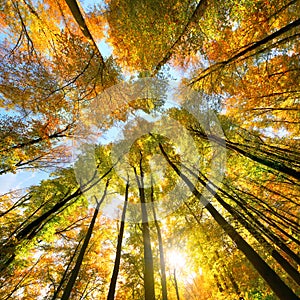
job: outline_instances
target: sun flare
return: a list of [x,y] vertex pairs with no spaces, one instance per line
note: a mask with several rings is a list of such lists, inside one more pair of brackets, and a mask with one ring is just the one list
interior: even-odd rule
[[184,254],[177,250],[170,250],[172,251],[168,252],[168,260],[171,267],[171,268],[181,270],[179,269],[183,269],[186,264],[186,259],[184,255]]

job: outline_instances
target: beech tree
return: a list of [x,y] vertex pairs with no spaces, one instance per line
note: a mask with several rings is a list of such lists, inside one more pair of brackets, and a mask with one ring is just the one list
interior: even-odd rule
[[[299,226],[300,180],[299,115],[299,64],[300,6],[298,0],[158,1],[154,0],[135,1],[113,0],[100,1],[60,0],[13,0],[0,2],[0,187],[3,192],[0,198],[0,299],[130,299],[191,299],[244,300],[300,299],[300,231]],[[49,177],[28,187],[8,190],[6,180],[22,181],[38,171],[48,172]],[[222,134],[213,130],[217,124]]]

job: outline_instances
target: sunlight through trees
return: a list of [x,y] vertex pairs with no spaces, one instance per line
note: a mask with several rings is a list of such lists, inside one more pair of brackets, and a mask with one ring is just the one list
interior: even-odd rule
[[299,225],[300,185],[300,58],[300,0],[182,0],[105,0],[101,1],[61,0],[2,0],[0,4],[0,224],[0,299],[31,300],[81,300],[85,299],[154,300],[300,300],[300,229]]

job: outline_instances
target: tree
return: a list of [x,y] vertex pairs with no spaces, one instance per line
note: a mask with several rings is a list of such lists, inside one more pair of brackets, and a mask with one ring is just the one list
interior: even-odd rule
[[155,210],[154,201],[154,193],[153,180],[151,180],[151,192],[150,196],[151,198],[152,208],[155,226],[157,231],[157,235],[159,248],[160,266],[161,274],[162,297],[163,300],[167,300],[168,298],[167,288],[166,269],[163,242],[161,230],[157,217]]
[[142,232],[143,236],[144,256],[144,265],[145,263],[144,272],[144,280],[145,296],[145,300],[151,300],[155,299],[154,279],[153,260],[151,245],[150,236],[150,232],[148,218],[148,214],[146,204],[145,192],[144,187],[144,172],[142,164],[142,159],[143,157],[141,152],[140,154],[139,171],[139,175],[138,175],[136,167],[133,166],[136,179],[138,185],[140,201],[141,205],[142,217]]
[[[109,0],[96,3],[73,0],[12,0],[1,3],[0,14],[0,177],[13,179],[41,169],[50,173],[48,178],[30,187],[7,192],[0,196],[0,299],[11,299],[121,299],[128,300],[161,298],[165,299],[298,299],[300,294],[299,255],[299,187],[300,158],[299,141],[299,0],[162,1],[152,0],[135,1]],[[171,79],[176,79],[179,88],[171,94]],[[212,128],[218,123],[224,134],[216,134]],[[68,166],[71,155],[76,156],[76,161]],[[217,117],[211,120],[206,108]],[[218,149],[225,155],[221,164],[220,159]],[[222,176],[215,176],[216,167],[221,171]]]
[[[277,295],[283,300],[287,295],[292,299],[297,299],[298,297],[294,294],[290,288],[283,283],[280,278],[257,254],[251,247],[235,230],[231,225],[226,222],[226,221],[210,203],[203,202],[203,204],[205,207],[211,214],[218,223],[224,230],[236,243],[239,248],[246,256],[256,269],[272,288]],[[168,162],[189,187],[192,193],[201,201],[202,197],[198,190],[194,187],[191,181],[183,174],[179,170],[174,163],[172,163],[164,150],[162,145],[159,144],[160,149]]]
[[120,265],[121,255],[123,237],[125,225],[125,217],[127,206],[128,198],[129,182],[127,182],[126,187],[125,193],[125,197],[123,209],[121,219],[121,223],[118,238],[114,267],[110,283],[108,297],[107,295],[107,300],[113,300],[114,298],[116,287],[117,279]]
[[71,293],[76,280],[86,251],[93,232],[94,227],[99,210],[100,206],[104,200],[105,196],[106,196],[107,190],[109,184],[109,180],[107,180],[103,195],[101,199],[99,201],[95,195],[96,204],[97,203],[94,214],[89,227],[79,254],[74,267],[71,273],[71,275],[67,284],[65,288],[64,287],[64,292],[61,298],[62,300],[66,300],[70,298]]
[[[173,49],[180,39],[185,31],[185,27],[195,18],[194,4],[189,1],[180,2],[176,1],[169,2],[147,1],[142,3],[138,1],[131,3],[116,1],[108,1],[108,15],[107,17],[109,25],[110,42],[113,46],[119,61],[123,65],[131,69],[133,68],[139,71],[154,71],[155,67],[159,70],[171,54]],[[156,41],[154,43],[146,44],[150,40]]]
[[[27,206],[26,208],[27,218],[18,224],[16,228],[7,236],[2,237],[2,249],[7,249],[1,259],[1,271],[5,270],[13,261],[16,256],[16,248],[20,246],[23,243],[37,239],[38,234],[43,233],[44,229],[48,227],[53,222],[56,226],[59,221],[64,221],[64,216],[60,217],[61,213],[64,213],[70,206],[75,209],[78,202],[80,202],[82,195],[90,190],[95,191],[94,187],[99,185],[99,182],[111,173],[112,167],[107,166],[107,162],[104,157],[106,151],[98,151],[103,154],[102,161],[108,168],[100,177],[96,169],[94,170],[92,175],[80,188],[76,183],[73,170],[65,170],[61,171],[61,176],[52,180],[45,181],[44,184],[38,187],[33,187],[30,193],[33,200],[33,207]],[[64,180],[65,184],[60,184],[61,180]],[[51,190],[50,198],[49,195],[49,190]],[[42,197],[46,197],[46,202]],[[67,213],[71,212],[69,209]]]

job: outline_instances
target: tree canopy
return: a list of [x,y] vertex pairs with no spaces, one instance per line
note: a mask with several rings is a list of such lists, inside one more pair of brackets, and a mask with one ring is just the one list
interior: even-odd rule
[[[66,299],[199,300],[292,300],[300,299],[300,229],[299,225],[300,187],[300,59],[300,0],[182,0],[105,0],[101,1],[61,0],[2,0],[0,4],[0,215],[0,298],[4,300],[15,299]],[[22,183],[33,175],[38,178],[29,186]],[[8,178],[15,178],[15,189],[8,188]],[[39,180],[40,173],[47,174],[46,179]]]

